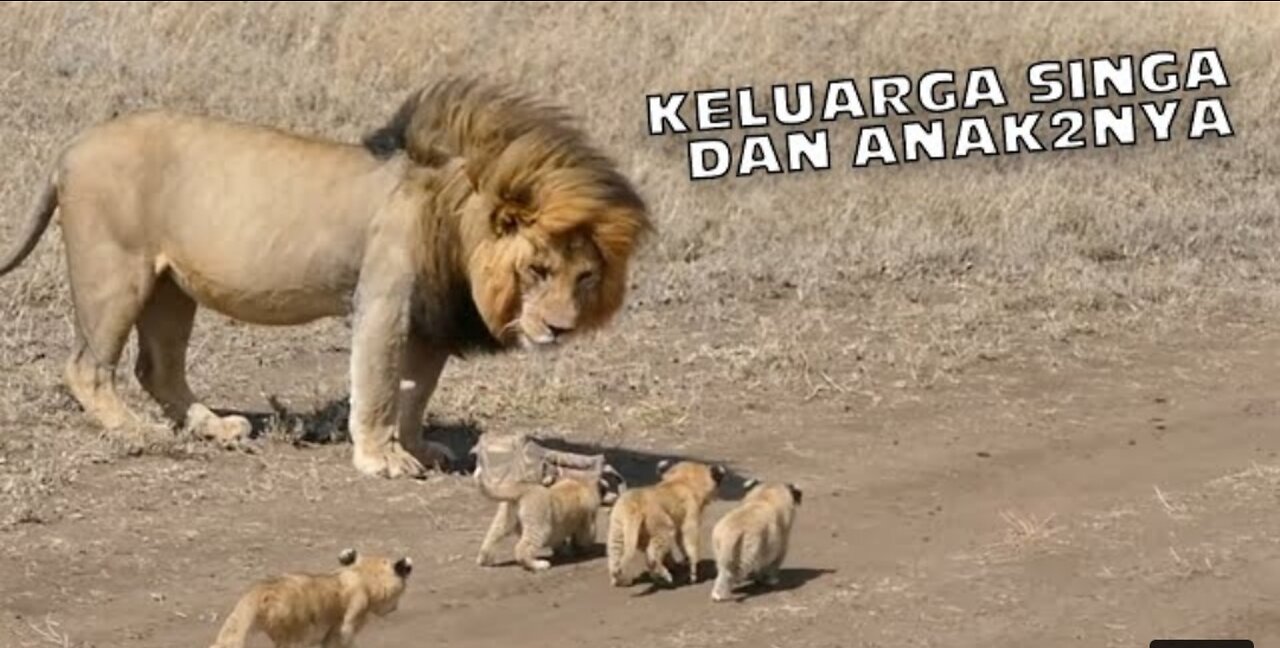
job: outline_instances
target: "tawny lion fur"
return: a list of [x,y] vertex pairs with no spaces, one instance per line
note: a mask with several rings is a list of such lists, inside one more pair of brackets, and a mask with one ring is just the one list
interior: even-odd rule
[[596,541],[598,512],[601,507],[612,503],[618,495],[611,482],[602,476],[596,483],[573,477],[560,477],[549,485],[533,484],[514,502],[501,501],[477,556],[477,565],[488,566],[495,564],[497,543],[513,533],[520,534],[514,552],[516,562],[529,571],[544,571],[551,567],[550,561],[537,557],[542,550],[550,549],[557,555],[583,555],[593,547]]
[[742,502],[719,519],[713,528],[711,542],[717,568],[717,575],[711,594],[712,601],[727,601],[735,586],[749,579],[771,586],[777,584],[779,571],[787,556],[791,532],[798,508],[802,500],[802,491],[793,485],[778,483],[761,483],[751,480],[745,484],[748,491]]
[[338,556],[342,567],[327,574],[289,573],[257,582],[241,597],[224,622],[212,648],[244,648],[249,637],[256,633],[265,634],[278,648],[312,646],[327,648],[351,648],[355,638],[371,618],[386,616],[397,609],[412,569],[412,561],[406,557],[395,560],[378,556],[360,557],[354,549],[346,549]]
[[650,226],[644,202],[609,159],[593,148],[560,110],[475,81],[446,80],[412,95],[390,122],[359,145],[329,141],[234,121],[156,110],[120,117],[85,130],[64,149],[18,244],[0,263],[0,275],[14,270],[32,251],[55,214],[64,238],[77,341],[65,367],[65,381],[85,410],[108,430],[119,431],[134,418],[113,386],[119,357],[132,329],[139,337],[136,377],[172,421],[208,438],[237,444],[250,430],[245,417],[218,417],[191,392],[186,377],[186,350],[198,306],[253,325],[293,326],[327,317],[352,316],[350,427],[355,468],[366,474],[393,477],[425,473],[419,458],[423,412],[449,357],[547,344],[606,325],[625,300],[629,261]]
[[613,586],[628,586],[634,581],[628,570],[642,552],[649,576],[668,585],[674,582],[665,562],[674,547],[680,549],[689,567],[689,583],[698,583],[699,548],[702,520],[705,509],[716,497],[717,490],[725,475],[724,467],[689,461],[671,462],[664,459],[657,467],[662,474],[658,483],[648,486],[632,488],[621,494],[614,503],[610,516],[606,547],[610,581]]

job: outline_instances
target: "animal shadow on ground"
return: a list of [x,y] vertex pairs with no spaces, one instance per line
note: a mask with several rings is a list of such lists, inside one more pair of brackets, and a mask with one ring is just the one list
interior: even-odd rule
[[715,576],[715,561],[711,559],[699,559],[699,578],[697,583],[689,583],[689,567],[687,562],[678,563],[673,560],[668,559],[667,566],[672,578],[672,584],[662,583],[648,574],[642,574],[636,578],[635,584],[644,584],[649,587],[636,593],[636,597],[649,596],[658,592],[686,587],[696,587],[712,582]]
[[811,568],[783,568],[779,570],[778,583],[772,586],[754,582],[746,583],[735,588],[733,592],[738,595],[734,600],[740,602],[759,596],[788,591],[799,588],[824,575],[834,573],[835,569]]
[[[350,403],[348,397],[332,399],[308,411],[290,409],[273,396],[268,399],[273,412],[268,413],[228,409],[214,410],[218,416],[238,415],[246,418],[251,423],[251,439],[260,440],[267,436],[274,436],[299,447],[345,443],[350,443],[349,421]],[[473,421],[442,421],[431,419],[422,428],[423,439],[444,445],[457,459],[447,472],[469,474],[474,471],[474,458],[468,454],[484,431]]]
[[[548,560],[551,564],[552,572],[558,568],[564,568],[584,563],[600,560],[606,557],[606,549],[604,544],[597,542],[588,549],[571,553],[563,553],[553,554],[549,549],[539,553],[538,557]],[[509,557],[505,560],[495,562],[492,567],[503,568],[509,568],[522,567],[513,557]],[[504,550],[510,555],[512,547],[504,544]],[[518,535],[511,539],[518,540]]]
[[[735,602],[743,602],[751,598],[797,589],[826,574],[835,573],[835,569],[809,568],[784,568],[779,571],[779,582],[772,586],[752,581],[740,584],[734,588]],[[639,597],[651,595],[660,591],[713,583],[717,574],[715,561],[711,559],[699,560],[699,581],[693,584],[688,582],[688,564],[668,565],[673,578],[673,583],[668,585],[655,581],[646,574],[637,579],[636,583],[644,583],[649,586],[635,595]]]
[[[350,442],[348,425],[349,397],[343,397],[330,400],[308,411],[290,409],[273,396],[268,399],[273,412],[252,412],[227,409],[214,410],[219,416],[238,415],[250,420],[252,429],[251,436],[256,440],[268,435],[284,439],[296,446],[319,445]],[[658,463],[664,459],[724,465],[726,472],[717,493],[717,498],[728,501],[740,501],[745,493],[744,484],[747,479],[726,462],[713,458],[672,453],[663,453],[571,441],[560,435],[528,431],[529,436],[545,447],[559,451],[592,455],[604,455],[607,462],[624,477],[628,488],[652,485],[659,480]],[[457,460],[448,471],[457,474],[473,474],[475,467],[475,458],[471,453],[484,431],[476,422],[469,420],[445,421],[430,416],[423,430],[424,439],[445,446]]]
[[593,455],[599,454],[604,455],[606,462],[621,474],[625,480],[628,488],[649,486],[658,482],[659,476],[657,467],[660,461],[667,459],[674,461],[693,461],[710,464],[719,464],[725,467],[726,475],[719,487],[717,497],[724,500],[739,501],[745,494],[744,484],[747,478],[739,474],[727,463],[718,459],[688,455],[657,453],[615,446],[604,446],[567,440],[560,436],[530,433],[531,437],[545,447],[552,450]]

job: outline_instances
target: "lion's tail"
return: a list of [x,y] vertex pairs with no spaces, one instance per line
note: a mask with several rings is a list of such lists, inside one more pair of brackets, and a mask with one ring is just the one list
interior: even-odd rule
[[0,263],[0,277],[10,272],[22,263],[33,250],[49,224],[58,205],[57,181],[54,177],[46,185],[40,197],[34,214],[27,223],[26,230],[21,236],[21,243],[7,254]]
[[211,648],[243,648],[246,644],[248,636],[256,628],[257,604],[256,597],[251,593],[242,597],[233,610],[227,617],[222,626],[215,642]]

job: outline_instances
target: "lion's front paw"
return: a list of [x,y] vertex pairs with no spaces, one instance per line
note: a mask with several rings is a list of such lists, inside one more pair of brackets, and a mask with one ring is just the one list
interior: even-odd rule
[[382,448],[371,450],[363,450],[357,446],[353,459],[353,464],[358,471],[366,475],[394,479],[407,477],[416,478],[424,476],[426,471],[422,463],[412,455],[397,445],[387,445]]

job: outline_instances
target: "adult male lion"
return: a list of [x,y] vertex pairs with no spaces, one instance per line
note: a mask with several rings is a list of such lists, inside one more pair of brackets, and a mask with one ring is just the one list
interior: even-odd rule
[[548,344],[607,323],[624,301],[628,262],[650,225],[643,200],[608,158],[591,146],[560,109],[472,80],[447,79],[412,94],[388,124],[358,145],[319,140],[256,125],[157,110],[129,115],[89,128],[64,150],[19,246],[0,262],[0,276],[18,266],[35,246],[56,211],[64,239],[78,340],[65,368],[65,381],[81,405],[108,430],[119,430],[132,416],[114,387],[116,366],[132,327],[138,331],[137,379],[170,419],[208,438],[237,440],[250,430],[244,417],[218,417],[192,394],[185,376],[186,349],[198,305],[253,325],[294,325],[334,316],[353,315],[350,424],[354,466],[364,474],[392,477],[421,475],[425,469],[417,458],[422,414],[449,356]]

